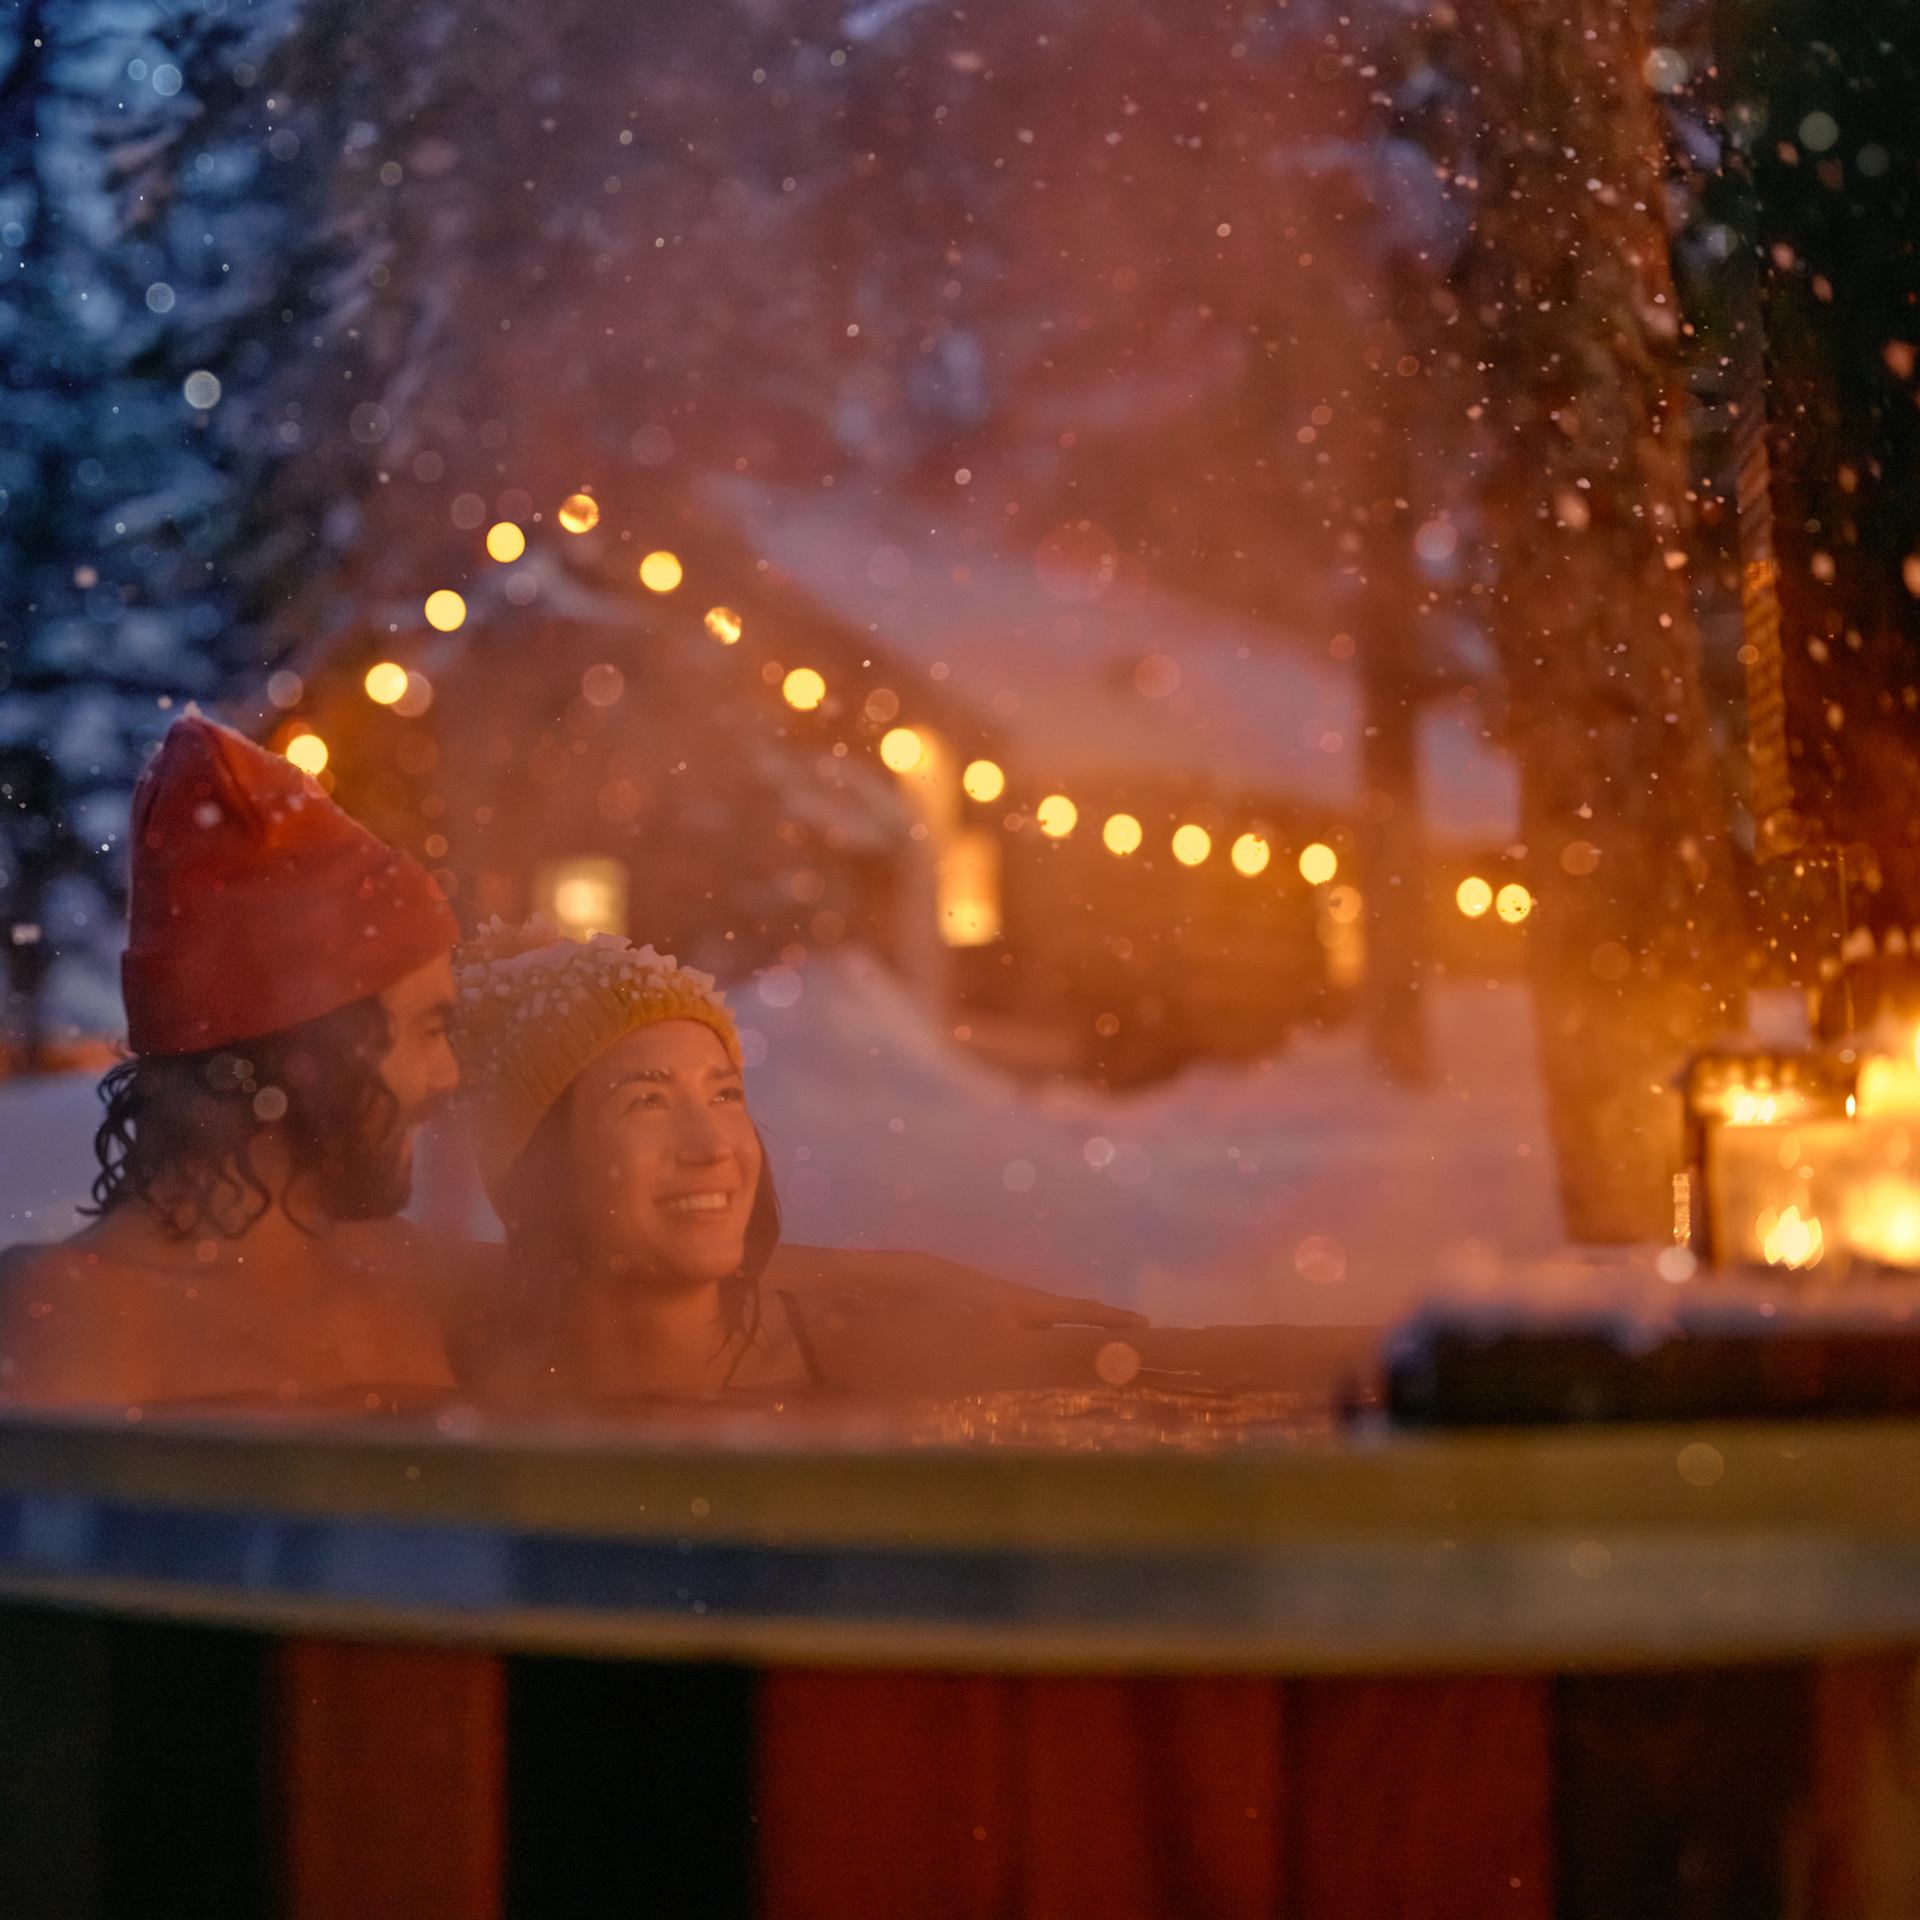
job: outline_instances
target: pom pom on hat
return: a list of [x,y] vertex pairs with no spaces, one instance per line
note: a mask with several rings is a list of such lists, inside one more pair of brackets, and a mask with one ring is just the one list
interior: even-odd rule
[[129,942],[121,964],[130,1048],[138,1055],[180,1055],[235,1044],[293,1027],[384,990],[454,947],[459,928],[442,894],[423,867],[354,820],[293,764],[231,730],[192,713],[174,722],[136,787],[132,802]]
[[666,1020],[689,1019],[705,1025],[719,1037],[736,1068],[743,1062],[737,1028],[711,976],[614,935],[599,934],[581,943],[539,919],[515,928],[496,918],[455,952],[457,999],[453,1037],[482,1175],[491,1194],[510,1172],[544,1119],[575,1079],[603,1052],[631,1031]]

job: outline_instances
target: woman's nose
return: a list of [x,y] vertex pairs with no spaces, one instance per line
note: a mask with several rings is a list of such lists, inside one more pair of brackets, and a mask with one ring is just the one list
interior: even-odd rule
[[724,1144],[721,1133],[705,1109],[695,1109],[683,1118],[676,1142],[677,1155],[681,1161],[692,1164],[709,1163],[723,1156]]

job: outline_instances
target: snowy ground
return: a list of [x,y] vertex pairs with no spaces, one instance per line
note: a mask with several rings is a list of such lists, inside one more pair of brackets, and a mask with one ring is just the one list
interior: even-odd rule
[[[1419,1096],[1393,1089],[1369,1066],[1353,1032],[1300,1042],[1265,1068],[1201,1069],[1147,1092],[1112,1098],[1074,1087],[1028,1088],[942,1043],[888,974],[852,953],[791,973],[781,970],[735,997],[748,1043],[750,1097],[768,1140],[793,1240],[926,1248],[1010,1275],[1139,1306],[1163,1322],[1388,1320],[1435,1291],[1479,1290],[1507,1264],[1548,1255],[1560,1240],[1524,989],[1453,984],[1436,997],[1440,1084]],[[0,1231],[6,1240],[51,1238],[72,1229],[91,1167],[92,1081],[69,1078],[0,1086]],[[463,1200],[444,1152],[423,1164],[423,1211],[485,1231],[487,1219]]]

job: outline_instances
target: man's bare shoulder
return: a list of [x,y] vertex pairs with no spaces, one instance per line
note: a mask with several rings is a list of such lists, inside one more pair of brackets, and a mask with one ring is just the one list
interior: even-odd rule
[[130,1401],[144,1397],[154,1290],[162,1276],[114,1260],[82,1235],[68,1242],[17,1246],[0,1253],[0,1395],[23,1402]]

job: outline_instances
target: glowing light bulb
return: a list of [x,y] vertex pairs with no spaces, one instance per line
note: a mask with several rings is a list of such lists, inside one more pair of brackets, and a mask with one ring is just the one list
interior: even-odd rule
[[885,734],[880,743],[880,755],[884,764],[892,771],[902,774],[910,772],[921,764],[925,757],[925,746],[919,734],[912,727],[896,727]]
[[1267,840],[1259,834],[1249,832],[1241,835],[1235,840],[1230,852],[1231,863],[1237,872],[1247,877],[1254,877],[1264,871],[1270,863],[1271,851]]
[[1005,790],[1005,774],[996,762],[984,758],[971,761],[964,770],[962,777],[963,790],[971,799],[981,803],[988,803],[999,798]]
[[795,668],[786,675],[782,685],[783,699],[796,710],[805,712],[817,709],[826,697],[826,682],[818,672],[810,668]]
[[1060,793],[1044,797],[1036,809],[1036,819],[1042,832],[1051,838],[1060,839],[1072,833],[1078,818],[1077,808],[1070,798]]
[[600,511],[598,503],[589,493],[575,492],[562,501],[556,516],[562,528],[569,533],[578,535],[590,532],[599,523]]
[[1298,861],[1298,868],[1301,875],[1309,884],[1317,886],[1331,880],[1338,871],[1338,860],[1333,850],[1324,843],[1314,842],[1303,848]]
[[1519,883],[1508,883],[1500,888],[1495,898],[1495,910],[1501,920],[1509,924],[1518,924],[1527,918],[1533,908],[1533,899],[1529,890]]
[[742,636],[743,624],[740,615],[730,607],[716,606],[709,609],[704,617],[704,625],[707,632],[721,644],[730,646],[738,643]]
[[1465,917],[1476,919],[1485,915],[1494,902],[1494,889],[1485,879],[1478,876],[1469,876],[1461,881],[1456,889],[1456,906]]
[[1143,832],[1140,820],[1129,814],[1122,812],[1110,816],[1104,824],[1102,831],[1103,843],[1111,853],[1122,857],[1133,854],[1142,844]]
[[441,632],[454,632],[464,624],[467,613],[466,603],[460,594],[450,589],[441,589],[429,594],[424,605],[424,615],[429,625]]
[[310,776],[316,776],[328,765],[329,751],[324,740],[312,732],[300,732],[288,741],[284,750],[285,757],[296,767]]
[[1210,854],[1212,846],[1211,836],[1201,826],[1189,823],[1178,828],[1172,836],[1172,850],[1176,859],[1183,865],[1194,866],[1204,863]]
[[651,591],[662,594],[670,593],[679,587],[684,577],[684,569],[678,557],[670,551],[656,550],[647,554],[640,562],[638,572],[641,583]]
[[370,667],[364,678],[364,689],[369,699],[382,706],[392,706],[401,700],[407,691],[408,675],[405,668],[391,661],[383,661]]
[[519,526],[509,521],[499,521],[489,528],[485,542],[487,552],[492,559],[503,564],[517,561],[524,554],[527,544],[525,534]]

